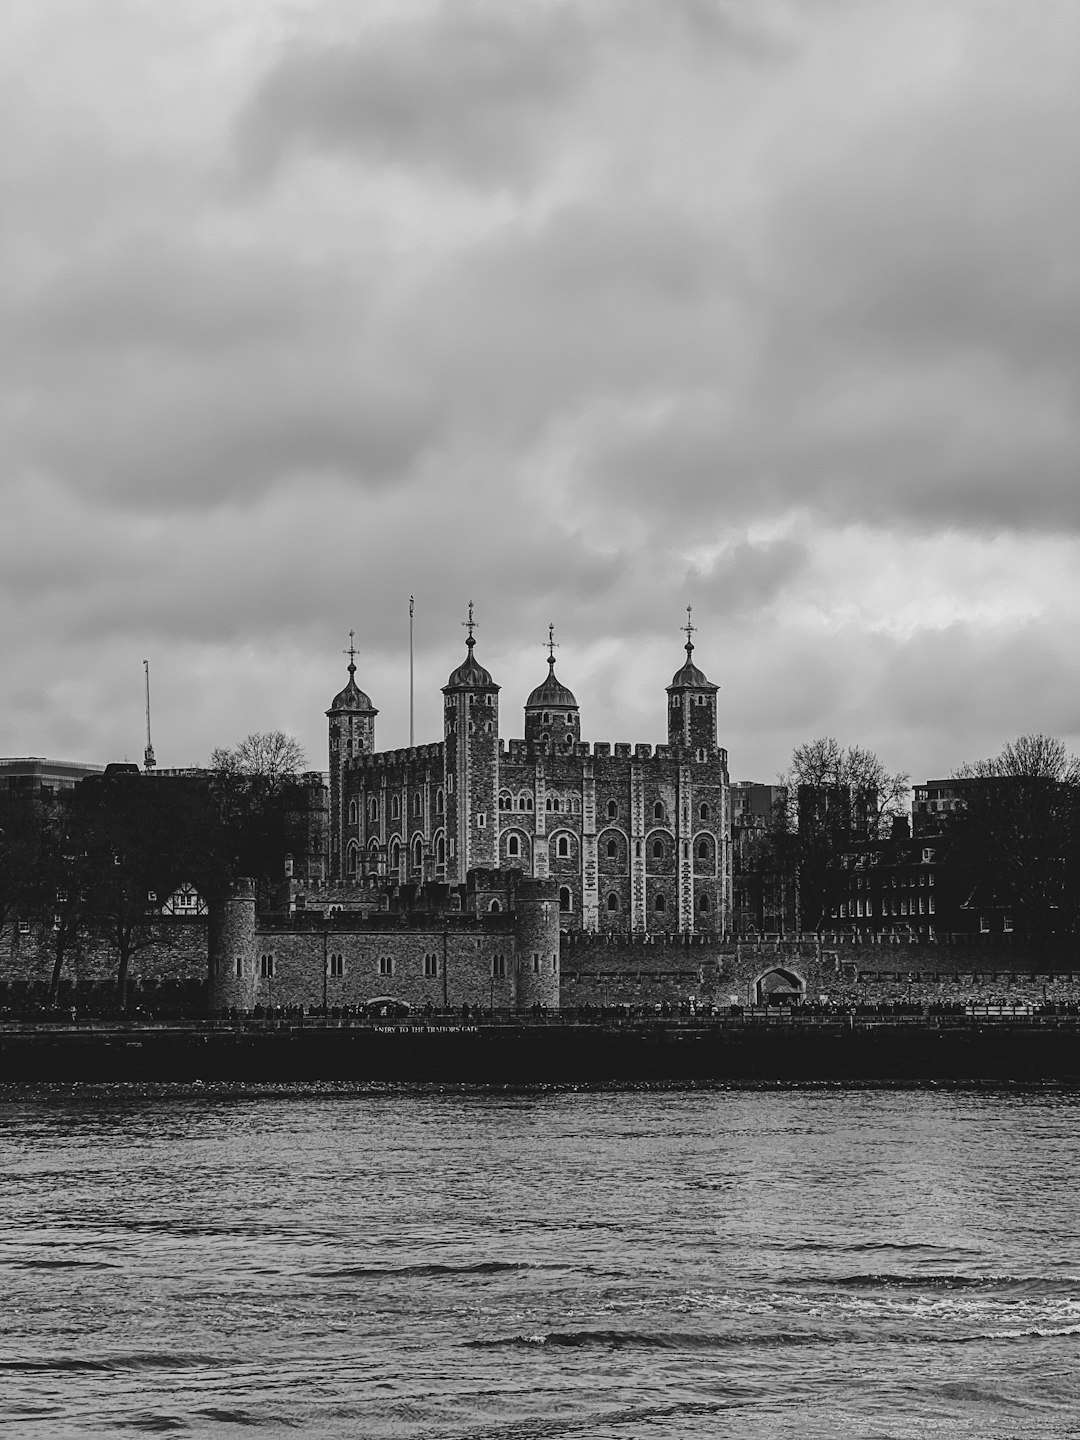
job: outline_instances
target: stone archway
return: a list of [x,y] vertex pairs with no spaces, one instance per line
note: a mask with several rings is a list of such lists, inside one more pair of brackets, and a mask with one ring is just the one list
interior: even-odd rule
[[792,971],[777,967],[762,974],[756,981],[754,1003],[758,1005],[794,1004],[801,1003],[805,998],[805,981]]

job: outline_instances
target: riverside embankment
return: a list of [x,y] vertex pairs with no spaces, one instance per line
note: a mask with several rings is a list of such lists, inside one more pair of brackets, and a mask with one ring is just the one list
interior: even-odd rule
[[313,1019],[188,1025],[114,1024],[11,1024],[0,1027],[0,1082],[44,1082],[250,1080],[261,1081],[342,1080],[493,1085],[721,1081],[1059,1081],[1080,1083],[1080,1020],[1077,1016],[798,1017],[758,1016],[564,1023],[557,1019],[505,1021],[414,1020],[338,1023]]

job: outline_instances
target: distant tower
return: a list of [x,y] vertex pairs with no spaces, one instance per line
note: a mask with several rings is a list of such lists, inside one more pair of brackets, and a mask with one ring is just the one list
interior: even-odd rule
[[692,660],[694,647],[690,636],[696,631],[690,620],[692,607],[687,605],[686,644],[686,662],[676,673],[667,689],[669,698],[668,717],[668,741],[671,746],[712,756],[717,749],[717,700],[718,686],[712,684]]
[[470,600],[467,622],[467,656],[463,663],[453,671],[443,689],[445,734],[445,799],[447,838],[447,878],[450,883],[462,882],[471,868],[495,868],[498,863],[498,686],[474,655],[474,609]]
[[553,638],[554,626],[549,624],[549,637],[547,642],[549,671],[547,677],[528,697],[525,707],[525,739],[538,747],[551,747],[555,753],[572,753],[573,747],[580,739],[580,714],[575,695],[556,678],[554,650],[557,646]]
[[148,660],[144,660],[146,707],[146,746],[144,752],[144,770],[149,771],[155,768],[156,762],[151,740],[150,692]]
[[350,630],[349,662],[348,669],[349,679],[344,689],[335,696],[327,713],[329,721],[329,784],[330,878],[341,883],[344,873],[344,796],[346,768],[350,759],[356,755],[373,753],[375,742],[375,718],[378,712],[369,698],[355,683],[355,659],[354,632]]

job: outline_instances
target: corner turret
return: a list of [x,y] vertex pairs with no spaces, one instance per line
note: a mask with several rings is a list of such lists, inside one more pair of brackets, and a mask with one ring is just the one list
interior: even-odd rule
[[525,740],[535,746],[551,746],[556,754],[570,751],[580,739],[580,714],[577,700],[571,691],[559,681],[555,673],[554,640],[554,626],[549,624],[548,655],[548,674],[544,681],[531,692],[525,704]]
[[695,758],[704,759],[715,754],[717,747],[717,695],[719,687],[710,682],[693,660],[694,646],[690,637],[696,628],[689,622],[693,607],[687,606],[688,621],[684,628],[687,636],[685,645],[686,661],[676,673],[668,687],[668,745],[693,752]]
[[355,683],[355,659],[354,632],[350,631],[349,663],[347,684],[334,698],[326,713],[329,721],[329,781],[330,877],[340,883],[343,879],[344,857],[347,846],[343,825],[345,810],[345,772],[348,761],[354,756],[373,753],[375,745],[375,719],[377,712],[370,699]]
[[464,662],[452,672],[443,690],[445,737],[445,803],[447,847],[447,882],[462,882],[470,869],[497,867],[498,859],[499,686],[475,657],[474,610],[470,600],[467,621],[467,654]]

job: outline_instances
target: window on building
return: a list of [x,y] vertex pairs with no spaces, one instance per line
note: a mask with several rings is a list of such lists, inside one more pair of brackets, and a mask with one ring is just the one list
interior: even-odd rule
[[559,903],[560,911],[567,912],[572,911],[572,897],[569,887],[564,886],[559,889]]
[[400,818],[401,810],[401,803],[400,796],[394,795],[391,799],[391,818],[395,819]]
[[710,847],[708,841],[704,840],[698,842],[697,849],[697,858],[702,861],[708,861],[710,857]]
[[359,815],[359,808],[358,803],[354,798],[349,805],[349,823],[354,824],[358,823]]
[[1011,913],[1005,913],[1003,916],[1003,931],[1007,933],[1013,932],[1013,919]]
[[354,842],[348,847],[347,856],[347,871],[350,876],[355,876],[357,869],[357,858],[358,856],[357,847]]
[[413,813],[414,817],[419,817],[422,813],[422,797],[420,793],[416,792],[413,797]]
[[707,894],[703,893],[699,895],[698,902],[698,908],[700,912],[708,912],[710,908],[709,897]]
[[237,956],[235,962],[235,972],[237,977],[242,977],[244,973],[243,964],[243,959],[241,956]]
[[706,752],[704,748],[698,748],[695,753],[695,758],[698,763],[704,763],[707,757]]
[[424,955],[424,975],[429,978],[438,976],[438,958],[436,953],[430,953]]
[[520,854],[520,841],[518,835],[509,835],[507,842],[507,856],[517,858]]
[[496,978],[501,978],[505,977],[505,958],[502,954],[498,954],[493,957],[491,975]]
[[501,913],[502,907],[498,899],[491,900],[489,907],[489,913]]
[[618,855],[618,845],[617,841],[613,839],[609,839],[606,843],[606,856],[610,859],[616,859]]
[[987,915],[981,914],[979,918],[979,927],[980,933],[988,933],[990,929],[989,919]]
[[435,797],[435,809],[437,814],[442,814],[444,810],[444,794],[441,787],[437,789]]
[[329,976],[338,978],[342,977],[344,973],[344,956],[341,952],[330,953],[329,962]]
[[379,956],[379,974],[382,976],[391,976],[394,972],[393,968],[394,964],[393,957],[388,955]]
[[570,846],[569,837],[563,835],[558,838],[557,843],[557,854],[559,858],[568,858],[570,855]]
[[272,978],[275,972],[274,961],[274,956],[268,952],[260,955],[260,973],[263,978]]
[[391,871],[396,872],[400,869],[400,847],[396,842],[392,847],[390,853],[390,865]]
[[666,911],[666,897],[661,893],[654,896],[654,910],[658,913],[662,913]]
[[479,812],[476,818],[477,828],[486,828],[486,813],[482,812]]
[[530,812],[534,810],[534,801],[532,796],[526,796],[524,804],[524,808]]
[[610,800],[607,804],[607,817],[610,819],[616,819],[618,816],[618,805],[616,801]]
[[440,835],[436,842],[436,862],[438,866],[444,866],[446,857],[445,841],[444,837]]
[[500,794],[499,798],[498,807],[500,811],[506,811],[511,809],[511,799],[509,795],[505,794]]
[[533,973],[539,974],[540,969],[540,954],[534,953],[532,957],[532,963]]
[[710,817],[710,809],[708,803],[702,803],[699,807],[699,819],[702,821],[708,821]]
[[620,909],[620,898],[615,892],[611,892],[607,895],[606,906],[609,913],[618,913]]
[[22,918],[18,923],[18,932],[24,935],[29,934],[31,929],[30,921]]
[[662,803],[658,802],[653,806],[653,816],[654,820],[661,821],[664,819],[664,808]]
[[545,725],[549,725],[551,722],[551,717],[550,712],[542,712],[542,723]]
[[664,847],[661,841],[657,840],[653,842],[651,853],[654,859],[661,860],[664,858]]
[[423,862],[423,844],[420,838],[417,838],[414,843],[413,852],[413,865],[415,869],[421,869]]

